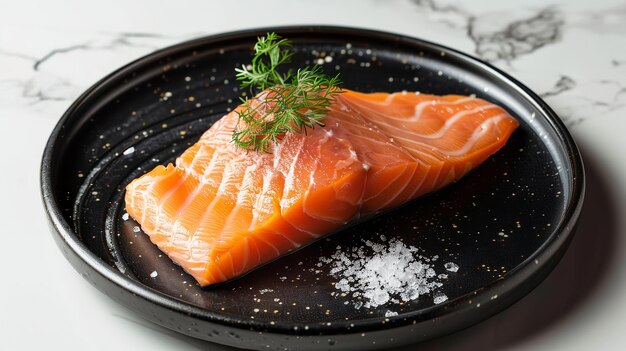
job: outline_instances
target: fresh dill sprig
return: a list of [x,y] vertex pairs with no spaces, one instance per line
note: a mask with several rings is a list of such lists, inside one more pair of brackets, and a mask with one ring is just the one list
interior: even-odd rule
[[271,144],[277,142],[287,132],[306,133],[308,128],[324,125],[322,121],[326,115],[328,107],[340,91],[338,87],[341,83],[339,76],[330,77],[323,73],[321,66],[315,65],[298,69],[295,73],[291,70],[281,73],[277,69],[280,65],[291,62],[293,54],[290,41],[281,37],[275,33],[269,33],[264,37],[260,37],[254,47],[255,52],[250,65],[235,69],[242,88],[249,88],[252,93],[265,92],[253,100],[242,98],[243,106],[238,112],[239,120],[232,139],[236,145],[250,151],[269,152]]

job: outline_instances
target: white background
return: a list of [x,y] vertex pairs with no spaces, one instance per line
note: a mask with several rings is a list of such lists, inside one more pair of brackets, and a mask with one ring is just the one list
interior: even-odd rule
[[73,270],[51,240],[39,195],[39,161],[47,137],[64,110],[80,93],[104,75],[134,59],[171,44],[194,37],[245,28],[292,24],[334,24],[378,29],[420,37],[488,59],[540,93],[565,121],[584,154],[588,181],[587,197],[578,232],[568,253],[550,277],[522,301],[489,320],[460,333],[405,349],[428,350],[626,350],[626,241],[626,223],[622,215],[626,209],[626,40],[626,4],[622,1],[526,1],[522,3],[487,1],[325,1],[119,1],[1,1],[0,6],[0,159],[4,167],[0,173],[0,350],[50,349],[55,350],[219,350],[227,348],[190,339],[141,320],[94,289]]

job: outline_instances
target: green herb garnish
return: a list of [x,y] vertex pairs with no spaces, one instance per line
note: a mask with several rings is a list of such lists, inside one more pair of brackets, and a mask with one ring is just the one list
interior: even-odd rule
[[254,102],[246,98],[242,98],[243,108],[238,111],[239,121],[233,133],[233,142],[241,148],[261,152],[269,152],[271,143],[276,142],[287,132],[307,133],[307,128],[313,128],[317,125],[324,126],[323,119],[326,115],[328,107],[340,91],[338,87],[341,83],[338,75],[332,78],[323,73],[321,66],[315,65],[298,69],[295,73],[290,69],[283,73],[278,72],[278,66],[291,62],[293,54],[290,41],[281,37],[275,33],[269,33],[264,37],[260,37],[254,47],[255,52],[250,65],[235,69],[242,88],[249,88],[252,94],[264,91],[262,103]]

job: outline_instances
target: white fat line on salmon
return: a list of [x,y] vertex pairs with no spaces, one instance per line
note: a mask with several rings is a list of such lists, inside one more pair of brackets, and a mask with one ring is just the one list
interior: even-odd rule
[[289,208],[294,200],[290,201],[284,197],[292,190],[295,189],[294,184],[294,177],[295,167],[303,149],[305,138],[300,138],[298,148],[298,150],[294,156],[286,176],[285,177],[285,181],[283,193],[280,203],[281,208]]
[[[386,206],[397,198],[406,189],[413,179],[413,177],[417,170],[417,166],[416,166],[413,171],[410,177],[409,176],[407,180],[404,185],[404,186],[398,188],[398,190],[392,195],[394,196],[390,196],[386,202],[379,207],[381,208],[385,208]],[[406,172],[406,168],[405,166],[405,170]]]
[[[254,241],[254,243],[253,247],[256,253],[256,261],[250,265],[250,267],[254,267],[260,264],[261,262],[261,253],[258,246],[258,242],[256,241]],[[250,243],[250,240],[249,241]]]
[[[448,118],[441,128],[437,131],[433,133],[427,134],[421,134],[411,130],[411,135],[417,137],[427,139],[438,139],[442,138],[449,129],[456,123],[464,117],[468,115],[471,115],[493,109],[501,109],[499,106],[490,104],[477,107],[471,110],[466,110],[460,111]],[[377,121],[378,124],[383,125],[396,130],[401,131],[405,134],[409,132],[397,126],[381,121]]]
[[477,113],[482,112],[493,109],[502,109],[496,105],[490,105],[488,106],[481,106],[471,110],[467,110],[458,112],[446,120],[446,121],[440,130],[434,133],[426,135],[422,134],[417,134],[424,138],[435,139],[441,138],[453,125],[463,117],[467,115],[471,115]]
[[[394,129],[404,134],[413,135],[414,133],[393,125],[390,125],[383,122],[375,122],[379,125],[373,125],[373,123],[365,120],[364,124],[366,123],[372,124],[380,134],[384,135],[389,139],[383,140],[368,139],[373,142],[384,145],[391,145],[406,155],[411,157],[412,153],[407,150],[403,145],[396,142],[398,138],[397,134],[393,136],[393,142],[385,130],[381,129],[380,125],[386,126],[392,129]],[[364,126],[351,121],[342,121],[343,127],[356,128],[364,128]]]
[[[296,224],[290,221],[285,217],[281,214],[281,218],[294,229],[299,232],[309,235],[310,237],[315,239],[324,234],[322,233],[318,233],[312,232],[296,225]],[[299,247],[303,244],[294,242],[286,236],[285,237],[284,233],[275,231],[275,233],[277,233],[284,237],[289,241],[295,243],[295,247]],[[310,217],[304,210],[304,204],[303,207],[303,214]]]
[[[169,189],[158,201],[156,201],[154,205],[157,210],[155,226],[154,231],[159,231],[162,226],[161,222],[162,217],[169,217],[162,214],[163,209],[163,205],[173,194],[173,189]],[[165,177],[165,180],[162,176],[159,180],[162,182],[168,179],[173,176],[178,175],[175,169]],[[173,188],[177,189],[182,183],[185,177],[179,177],[179,180]],[[150,188],[150,192],[153,192],[155,184],[159,183],[159,181],[151,182]],[[175,168],[172,164],[168,164],[167,168]],[[145,223],[143,217],[141,223]],[[145,192],[145,194],[149,192]]]
[[[366,185],[368,181],[370,165],[365,162],[359,155],[352,145],[349,146],[350,157],[353,161],[348,166],[348,167],[352,164],[362,165],[361,166],[365,173],[365,177],[363,181],[363,186],[360,194],[358,199],[356,203],[358,207],[355,214],[356,218],[359,218],[364,202],[364,198],[366,190],[365,183]],[[345,138],[347,134],[348,135],[357,135],[351,131],[354,129],[346,126],[345,127],[346,121],[341,119],[335,122],[337,128],[338,134],[341,134],[344,138],[339,138],[342,140],[350,140],[349,138]],[[364,127],[368,122],[363,119],[364,125],[359,125],[358,128],[366,128]],[[340,221],[346,223],[348,221]],[[378,144],[378,141],[373,141]],[[338,123],[341,122],[341,125]]]
[[[247,267],[247,266],[249,259],[249,241],[247,237],[242,238],[243,243],[239,243],[239,245],[243,245],[243,253],[244,257],[243,258],[243,262],[240,266],[240,268],[238,271],[232,270],[234,271],[236,276],[240,275]],[[231,257],[232,259],[232,253],[229,252]]]
[[[206,265],[205,270],[205,272],[211,272],[211,271],[208,266],[215,267],[215,269],[219,275],[219,279],[222,281],[224,281],[228,279],[226,275],[223,272],[219,264],[214,264],[218,261],[209,260]],[[216,257],[216,259],[218,259],[222,256],[218,256],[220,257]]]
[[[136,208],[135,197],[137,196],[136,193],[135,188],[136,190],[136,183],[132,182],[131,182],[126,190],[126,192],[130,194],[130,205],[129,209],[134,209]],[[127,208],[127,212],[130,216],[130,214]],[[132,214],[136,214],[134,210]]]
[[[317,216],[308,210],[308,198],[315,183],[315,178],[314,176],[319,169],[319,162],[314,162],[314,169],[310,171],[309,176],[309,183],[307,189],[304,194],[302,200],[302,210],[304,214],[312,218],[320,221],[324,221],[332,223],[341,223],[336,221],[334,221],[329,218],[325,218],[321,216]],[[330,137],[326,132],[323,136],[318,142],[317,147],[316,151],[317,151],[316,159],[318,160],[322,158],[322,152],[321,152],[323,144],[327,143]],[[336,168],[339,168],[339,162],[337,162]]]
[[254,183],[254,172],[256,172],[262,159],[257,157],[254,161],[255,163],[246,166],[244,173],[242,182],[237,195],[236,204],[238,206],[248,203],[252,204],[251,197],[250,190]]
[[175,225],[180,222],[184,210],[185,212],[189,206],[194,202],[198,196],[202,194],[204,187],[200,182],[195,188],[186,198],[180,207],[179,211],[176,213],[174,225]]
[[491,104],[486,101],[482,100],[472,97],[466,97],[454,101],[436,100],[431,100],[423,101],[415,105],[414,109],[414,115],[400,118],[394,117],[379,110],[376,110],[371,107],[366,104],[368,103],[359,104],[359,108],[366,110],[374,114],[387,119],[396,120],[406,122],[416,122],[420,119],[424,109],[431,106],[445,106],[456,105],[469,102],[476,102],[483,103],[479,106],[485,106]]
[[[267,169],[262,172],[262,185],[261,190],[254,201],[254,204],[252,212],[252,219],[250,222],[247,230],[250,231],[257,225],[258,221],[259,213],[259,209],[264,209],[266,204],[264,200],[268,198],[267,194],[269,193],[271,182],[273,178],[278,171],[274,169],[274,170]],[[275,159],[279,157],[277,156]],[[271,205],[273,206],[273,202]]]
[[[294,229],[309,236],[314,239],[319,237],[320,234],[314,233],[303,229],[299,227],[298,227],[291,222],[290,222],[286,219],[288,218],[282,217],[284,221],[288,224]],[[274,229],[273,233],[282,237],[286,240],[291,244],[293,248],[297,248],[303,245],[302,244],[293,240],[290,236],[291,235],[285,235],[285,233],[275,230]]]
[[223,257],[224,255],[228,257],[228,261],[230,264],[230,272],[232,272],[233,276],[234,276],[238,275],[236,271],[235,270],[235,261],[233,256],[231,250],[228,250],[227,252],[222,255]]
[[[212,154],[211,158],[205,168],[203,172],[202,177],[200,182],[207,185],[216,188],[220,186],[214,179],[211,175],[216,174],[220,175],[220,183],[221,181],[221,177],[223,168],[217,168],[219,167],[223,167],[224,163],[220,159],[221,154],[219,153],[223,150],[215,149]],[[219,170],[221,172],[216,172]]]
[[[417,104],[415,107],[413,116],[406,120],[412,122],[416,122],[422,117],[423,111],[427,106],[448,105],[456,105],[472,101],[475,101],[479,99],[468,97],[464,98],[452,102],[437,100],[430,101],[430,104],[426,101]],[[389,119],[393,117],[388,116]]]
[[[184,205],[187,206],[194,200],[196,196],[200,195],[206,188],[212,188],[216,189],[218,186],[215,182],[209,182],[204,179],[205,177],[201,180],[198,185],[186,200]],[[205,206],[205,210],[195,223],[194,225],[186,229],[188,232],[188,241],[190,242],[196,239],[197,230],[200,225],[202,219],[206,216],[209,206]],[[218,161],[219,155],[218,150],[214,150],[211,159],[208,164],[206,168],[205,176],[212,174],[215,170],[216,166],[222,163]],[[224,174],[223,172],[217,172],[220,177],[220,184],[222,178]],[[176,219],[177,223],[180,219],[180,216]],[[210,200],[215,200],[215,193],[212,199]]]
[[[432,159],[434,155],[430,155],[420,150],[407,147],[413,145],[417,145],[422,146],[430,149],[434,153],[436,149],[443,155],[447,155],[448,151],[440,148],[436,148],[432,145],[413,139],[414,137],[421,138],[425,135],[409,132],[397,126],[380,121],[379,120],[378,124],[385,126],[396,131],[395,138],[397,140],[403,141],[402,146],[409,150],[412,154],[417,153]],[[447,127],[443,134],[445,135],[445,131],[449,130],[452,126],[452,124]],[[411,136],[411,138],[401,136],[402,134]],[[433,137],[427,137],[427,139],[436,139]],[[498,106],[492,105],[493,108]],[[459,121],[460,117],[455,120]],[[443,137],[442,134],[439,138]],[[441,159],[441,161],[445,159]]]
[[[395,98],[396,95],[400,95],[397,93],[391,93],[393,94],[388,94],[384,100],[380,101],[372,100],[368,100],[368,103],[380,106],[387,106],[391,105],[391,104]],[[403,94],[401,95],[405,95],[407,94]]]
[[[406,142],[410,144],[415,144],[427,147],[432,151],[436,151],[435,150],[432,145],[416,141],[411,139],[400,137],[396,135],[393,142],[386,141],[387,144],[383,144],[383,142],[374,140],[372,141],[378,144],[388,145],[393,145],[399,150],[400,150],[408,156],[418,161],[415,154],[422,155],[424,158],[437,161],[442,161],[432,155],[425,152],[421,150],[408,148],[404,143],[402,144],[396,142],[397,140],[401,140]],[[399,131],[406,132],[405,130],[389,125],[390,128],[398,129]],[[354,124],[348,123],[343,123],[347,126],[355,126]],[[380,131],[383,133],[385,131]]]
[[450,169],[447,174],[446,177],[440,180],[439,184],[437,184],[437,188],[441,187],[443,184],[441,183],[446,183],[447,180],[451,180],[448,182],[451,182],[455,180],[456,178],[456,169],[453,165],[453,167],[450,167]]
[[[176,163],[176,168],[181,170],[185,174],[172,190],[164,196],[165,200],[162,201],[157,205],[161,208],[167,199],[169,199],[187,180],[190,175],[197,179],[192,173],[195,163],[201,150],[198,150],[194,155],[192,159],[187,168],[181,167],[182,159],[181,157],[177,158]],[[178,222],[181,216],[195,197],[197,191],[202,188],[200,182],[193,191],[189,194],[187,196],[181,205],[175,213],[171,217],[172,221],[172,228],[174,228]]]
[[421,163],[418,165],[424,167],[422,166],[428,167],[427,171],[426,172],[422,171],[419,173],[423,175],[421,179],[417,185],[416,186],[412,193],[408,198],[411,199],[415,198],[414,197],[422,187],[426,179],[426,176],[430,171],[432,167],[431,165],[425,164],[421,164]]
[[[146,189],[140,194],[142,199],[143,208],[139,222],[140,224],[145,223],[146,215],[147,212],[149,207],[147,206],[148,200],[148,194],[152,192],[153,190],[154,184],[155,182],[153,181],[150,183],[147,182],[146,178],[143,179],[139,178],[141,182],[141,180],[145,181],[147,185],[146,184]],[[135,189],[139,188],[137,187],[143,183],[139,182],[135,188]]]
[[364,104],[360,107],[388,119],[391,119],[406,122],[417,122],[421,117],[424,109],[428,107],[435,106],[441,106],[456,105],[472,101],[481,101],[476,98],[470,97],[466,97],[454,101],[436,100],[429,100],[423,101],[415,105],[414,110],[414,115],[402,118],[394,117],[381,111],[372,108]]
[[[352,121],[342,120],[342,124],[343,130],[364,129],[372,130],[374,128],[381,134],[385,135],[387,134],[377,126],[371,122],[365,119],[362,119],[364,124],[372,126],[370,127],[365,127],[364,125],[353,122]],[[413,154],[409,151],[402,145],[394,141],[386,140],[379,140],[368,138],[370,142],[383,146],[390,146],[401,152],[410,158],[414,159]],[[358,135],[353,133],[349,133],[353,135]]]
[[[368,198],[364,199],[364,201],[368,201],[378,196],[383,192],[384,192],[386,188],[382,187],[377,190],[379,191],[374,194],[373,194]],[[395,177],[389,181],[389,184],[393,184],[396,180],[402,176],[402,172],[396,172],[395,175]],[[388,166],[385,166],[382,170],[378,171],[380,172],[384,171]]]
[[[314,169],[309,172],[309,184],[306,191],[304,200],[303,202],[303,207],[306,213],[306,209],[304,206],[306,206],[306,198],[313,187],[316,184],[314,175],[318,172],[319,166],[319,162],[315,161],[314,164]],[[317,155],[316,160],[322,159],[323,156],[321,151],[323,145],[327,143],[330,138],[332,134],[325,133],[321,139],[319,139],[317,146]]]
[[[217,204],[216,200],[221,197],[224,191],[224,188],[229,185],[226,179],[234,174],[234,170],[230,167],[225,167],[221,174],[222,176],[220,184],[214,196],[211,200],[210,204],[206,207],[202,215],[198,220],[196,226],[193,231],[189,237],[192,241],[196,238],[198,234],[198,230],[202,227],[201,223],[206,223],[207,218],[213,213],[214,208]],[[214,242],[217,239],[213,236],[211,236],[207,239],[211,239],[210,241]]]
[[[281,251],[273,244],[264,239],[262,236],[256,236],[256,240],[260,241],[268,246],[273,249],[276,255],[276,257],[280,255],[281,253]],[[279,234],[281,233],[277,233],[275,234]]]
[[[185,169],[190,172],[191,172],[192,176],[197,179],[200,184],[204,184],[208,183],[205,178],[206,170],[212,170],[213,168],[209,167],[210,163],[214,161],[217,155],[218,151],[210,146],[206,145],[201,145],[197,151],[199,160],[194,163],[200,164],[200,167],[195,167],[193,168],[189,167]],[[202,169],[204,166],[204,170]]]
[[[201,240],[198,240],[198,237],[193,240],[188,241],[191,243],[189,250],[190,252],[188,261],[191,265],[198,266],[199,264],[204,265],[208,258],[210,253],[210,249],[207,244],[207,243]],[[187,230],[187,236],[189,233]]]
[[442,172],[444,168],[442,165],[442,167],[438,167],[438,169],[436,174],[437,175],[433,177],[433,181],[432,182],[429,186],[432,190],[433,191],[437,189],[436,186],[436,185],[438,182]]
[[[368,138],[369,141],[378,145],[385,146],[391,145],[398,150],[404,152],[408,156],[412,155],[407,152],[397,143],[393,142],[388,139],[384,140],[380,140]],[[365,129],[365,127],[361,124],[353,123],[355,122],[342,121],[342,125],[341,125],[344,130]],[[367,130],[371,130],[375,127],[378,132],[382,134],[385,133],[379,129],[378,126],[373,126]],[[359,135],[348,130],[347,134],[355,136]]]
[[283,144],[287,142],[285,139],[289,137],[285,135],[285,138],[282,143],[272,143],[273,148],[272,152],[275,156],[273,159],[273,170],[277,170],[280,164],[279,162],[281,158],[280,156],[283,150]]
[[468,152],[482,136],[488,132],[490,126],[497,127],[497,123],[504,119],[509,115],[503,113],[490,118],[482,123],[479,127],[475,129],[471,136],[465,144],[460,148],[456,151],[450,153],[451,156],[457,156],[462,155]]
[[234,207],[230,211],[224,223],[224,227],[226,227],[226,224],[234,220],[238,213],[239,208],[246,203],[252,205],[256,202],[254,198],[255,194],[250,192],[251,186],[255,185],[254,184],[253,173],[259,168],[259,164],[262,160],[261,158],[257,158],[254,164],[246,166],[244,173],[243,179],[238,193],[236,202]]

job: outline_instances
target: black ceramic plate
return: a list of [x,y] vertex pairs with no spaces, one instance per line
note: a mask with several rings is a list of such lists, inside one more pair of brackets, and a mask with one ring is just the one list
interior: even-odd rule
[[[225,34],[190,41],[153,53],[116,71],[85,92],[63,116],[50,137],[42,162],[42,194],[55,240],[74,267],[97,288],[150,321],[200,339],[252,349],[317,348],[359,349],[388,347],[418,341],[459,330],[499,312],[533,289],[555,266],[570,241],[583,198],[583,169],[577,148],[559,118],[531,91],[505,74],[480,61],[446,47],[398,35],[355,29],[316,26],[262,29]],[[379,217],[331,236],[227,284],[204,290],[135,229],[136,222],[123,219],[123,189],[128,182],[159,164],[169,163],[199,137],[210,125],[237,104],[239,95],[233,69],[249,61],[252,43],[266,31],[276,31],[294,41],[296,65],[322,61],[329,74],[340,72],[346,88],[364,91],[417,91],[436,94],[473,94],[501,105],[522,122],[506,146],[479,168],[452,186]],[[439,257],[437,265],[451,260],[461,267],[438,289],[450,299],[436,306],[428,294],[401,306],[357,309],[342,296],[333,296],[335,279],[328,274],[328,267],[317,268],[318,256],[329,256],[337,246],[348,247],[361,244],[362,239],[380,240],[380,233]],[[385,319],[388,309],[400,314]]]

